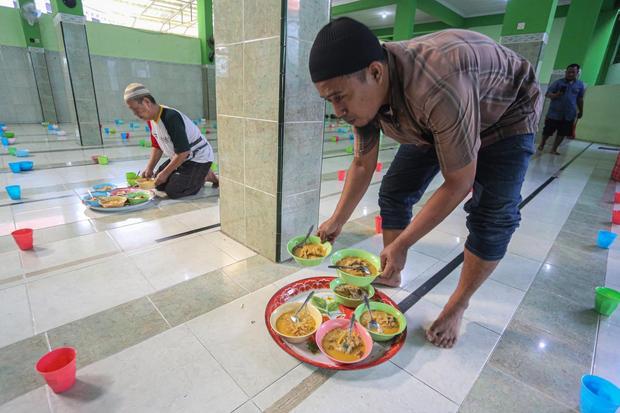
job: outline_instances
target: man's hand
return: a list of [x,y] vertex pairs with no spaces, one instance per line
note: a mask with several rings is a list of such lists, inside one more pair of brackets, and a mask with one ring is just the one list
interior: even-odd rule
[[154,174],[154,171],[151,169],[146,169],[142,172],[141,176],[144,178],[152,178]]
[[577,118],[580,119],[582,118],[583,114],[582,110],[581,112],[580,110],[577,115]]
[[381,277],[387,279],[391,278],[392,275],[400,273],[405,266],[407,255],[407,248],[404,247],[396,240],[384,248],[380,255],[381,262],[381,266],[383,270]]
[[164,184],[168,181],[169,175],[163,171],[156,176],[155,184],[156,187],[160,185]]
[[332,216],[327,220],[320,225],[316,234],[321,238],[321,242],[328,241],[332,244],[340,234],[342,230],[342,225],[336,218]]

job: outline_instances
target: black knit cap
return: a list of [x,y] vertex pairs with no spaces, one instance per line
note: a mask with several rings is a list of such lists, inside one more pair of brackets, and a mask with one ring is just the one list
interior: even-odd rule
[[310,52],[309,66],[312,82],[317,82],[353,73],[367,67],[374,61],[384,60],[384,52],[377,38],[367,26],[353,19],[347,17],[343,17],[334,20],[323,27],[317,34]]

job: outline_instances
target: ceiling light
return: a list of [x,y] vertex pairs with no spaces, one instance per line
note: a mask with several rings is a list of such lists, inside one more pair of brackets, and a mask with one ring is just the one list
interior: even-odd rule
[[389,14],[389,12],[383,11],[384,12],[380,12],[380,16],[384,19],[386,19]]

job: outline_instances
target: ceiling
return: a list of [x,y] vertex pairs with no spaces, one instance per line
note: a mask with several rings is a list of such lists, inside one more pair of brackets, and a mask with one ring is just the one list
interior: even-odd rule
[[[435,0],[463,17],[471,17],[504,13],[506,8],[507,0]],[[393,27],[394,21],[395,5],[364,10],[346,14],[346,15],[359,21],[374,29],[384,27]],[[439,20],[425,13],[418,9],[416,13],[415,23],[425,23]],[[332,0],[332,6],[353,3],[358,0]],[[571,0],[558,0],[559,5],[569,4]],[[387,12],[386,18],[381,17]]]
[[[89,20],[168,33],[173,33],[197,37],[197,13],[196,8],[197,0],[82,0],[86,17]],[[464,17],[504,13],[507,0],[435,0]],[[360,21],[372,28],[393,27],[396,5],[382,7],[354,12],[346,15]],[[423,23],[439,20],[417,9],[415,23]],[[44,12],[51,12],[50,0],[35,0],[38,9]],[[332,0],[332,6],[356,2],[356,0]],[[14,0],[0,0],[0,5],[11,6]],[[557,4],[568,4],[571,0],[559,0]]]
[[[179,34],[197,37],[197,0],[82,0],[85,15],[88,20],[161,32]],[[38,10],[44,13],[51,13],[50,0],[34,0]],[[14,7],[14,0],[0,0],[0,6]]]

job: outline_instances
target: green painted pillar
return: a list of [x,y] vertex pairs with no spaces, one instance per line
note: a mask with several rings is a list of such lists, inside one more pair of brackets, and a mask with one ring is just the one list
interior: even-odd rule
[[393,35],[393,41],[407,40],[413,38],[414,23],[415,19],[417,0],[397,0]]
[[[73,121],[82,146],[89,146],[99,145],[103,143],[100,126],[100,122],[96,98],[94,81],[86,30],[86,20],[83,14],[82,0],[75,0],[75,7],[69,7],[60,0],[52,0],[52,7],[56,31],[59,41],[61,59],[69,106],[72,114]],[[119,95],[119,101],[123,97]]]
[[197,18],[198,30],[201,47],[201,52],[203,96],[203,111],[204,117],[210,120],[216,119],[215,77],[214,56],[213,27],[213,11],[212,0],[198,0],[197,6],[198,20]]
[[536,73],[539,73],[545,48],[557,6],[557,0],[510,0],[507,5],[502,26],[500,41],[501,44],[515,51],[527,59],[536,69]]
[[607,51],[612,41],[614,27],[616,23],[618,15],[618,10],[611,10],[600,14],[598,18],[596,27],[589,46],[582,69],[582,73],[581,80],[588,85],[592,85],[596,84],[602,70],[603,63],[605,59]]
[[558,50],[551,79],[553,81],[563,76],[566,67],[570,64],[576,63],[584,67],[586,54],[588,50],[604,0],[572,0],[570,4]]
[[57,117],[45,54],[45,51],[42,46],[40,27],[38,21],[32,20],[28,20],[23,17],[23,13],[36,10],[36,6],[33,0],[19,0],[18,4],[22,13],[20,13],[20,19],[28,48],[30,62],[32,66],[40,104],[41,105],[42,121],[57,123]]

